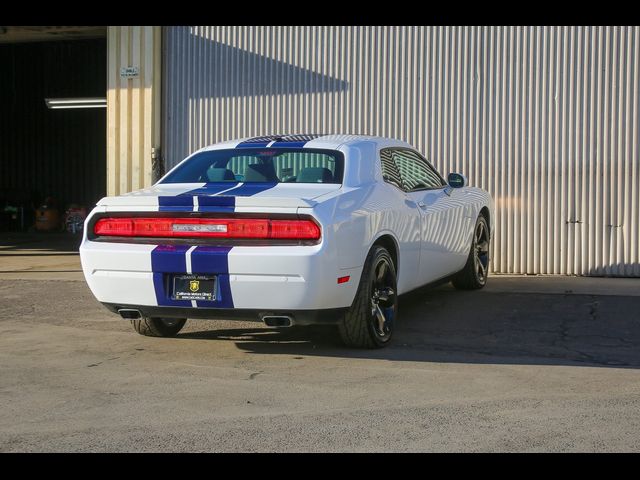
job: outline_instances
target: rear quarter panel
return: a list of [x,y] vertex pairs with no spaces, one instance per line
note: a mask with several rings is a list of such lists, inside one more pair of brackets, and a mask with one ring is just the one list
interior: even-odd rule
[[374,243],[383,235],[391,235],[398,249],[398,289],[400,293],[415,287],[418,270],[418,261],[420,250],[420,227],[417,206],[407,201],[405,194],[393,186],[381,181],[380,165],[377,160],[379,149],[383,147],[375,142],[364,142],[344,150],[346,162],[345,180],[341,191],[316,199],[321,203],[313,209],[313,213],[321,222],[327,231],[326,239],[335,249],[335,260],[339,270],[358,272],[358,281],[368,253]]

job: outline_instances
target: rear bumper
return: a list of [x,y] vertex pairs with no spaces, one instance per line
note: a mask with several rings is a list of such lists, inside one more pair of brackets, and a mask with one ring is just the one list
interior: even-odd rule
[[144,317],[178,318],[183,318],[215,320],[261,321],[263,316],[287,316],[292,318],[294,325],[327,325],[339,323],[348,308],[312,310],[270,310],[236,309],[196,308],[164,307],[144,306],[104,303],[102,304],[114,314],[123,309],[138,310]]
[[[356,292],[362,268],[337,269],[336,254],[322,244],[310,246],[242,246],[238,247],[182,246],[95,242],[85,239],[80,248],[81,261],[86,280],[94,296],[103,304],[120,306],[176,308],[180,317],[195,318],[226,318],[222,316],[212,316],[216,310],[228,318],[231,311],[281,312],[306,311],[347,308],[351,305]],[[219,288],[216,301],[171,300],[170,281],[171,275],[187,273],[217,275]],[[349,283],[337,284],[337,277],[351,276]],[[209,311],[201,316],[196,310]]]

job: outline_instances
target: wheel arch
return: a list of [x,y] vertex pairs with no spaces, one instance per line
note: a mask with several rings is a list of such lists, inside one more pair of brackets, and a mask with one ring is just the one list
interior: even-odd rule
[[491,225],[491,216],[489,208],[485,205],[480,210],[479,215],[483,215],[486,220],[489,228],[489,233],[491,236],[492,230]]
[[385,232],[377,236],[371,245],[367,253],[367,257],[373,247],[378,246],[378,245],[384,247],[389,253],[392,259],[396,273],[396,278],[400,277],[399,276],[399,249],[397,239],[390,233]]

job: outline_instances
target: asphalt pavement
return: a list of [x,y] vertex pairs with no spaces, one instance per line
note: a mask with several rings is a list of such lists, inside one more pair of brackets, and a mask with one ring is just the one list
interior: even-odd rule
[[190,321],[176,339],[161,339],[138,336],[128,322],[108,312],[96,301],[82,279],[74,250],[26,241],[20,246],[0,244],[0,452],[61,451],[281,452],[524,451],[640,451],[640,279],[492,276],[483,291],[458,292],[449,285],[416,291],[400,298],[400,321],[392,346],[381,350],[355,350],[342,347],[333,328],[269,329],[259,324],[228,321]]

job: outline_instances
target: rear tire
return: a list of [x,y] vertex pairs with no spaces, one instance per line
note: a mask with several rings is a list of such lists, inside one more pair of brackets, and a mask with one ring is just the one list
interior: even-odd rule
[[344,345],[351,347],[372,349],[384,347],[389,344],[392,336],[397,313],[397,283],[395,267],[392,258],[386,249],[380,246],[374,246],[367,257],[354,302],[339,324],[339,332]]
[[159,318],[142,317],[139,319],[132,319],[131,322],[136,332],[141,335],[153,337],[174,337],[184,326],[187,320],[188,319]]
[[455,288],[463,290],[471,290],[483,288],[486,284],[488,275],[489,259],[489,249],[490,233],[487,222],[484,216],[480,215],[476,222],[473,235],[472,242],[467,261],[463,269],[452,279],[452,283]]

